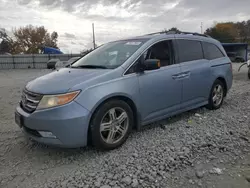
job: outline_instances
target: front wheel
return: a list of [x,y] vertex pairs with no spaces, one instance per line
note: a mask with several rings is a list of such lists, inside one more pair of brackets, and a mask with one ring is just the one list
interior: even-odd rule
[[213,85],[211,90],[208,102],[207,108],[213,110],[219,109],[222,105],[224,100],[225,94],[225,87],[222,81],[218,80],[216,80]]
[[249,66],[248,73],[248,77],[250,80],[250,68]]
[[102,104],[95,113],[92,119],[91,124],[91,136],[92,144],[96,147],[103,150],[109,150],[117,148],[123,144],[127,139],[132,128],[134,123],[133,113],[130,107],[126,102],[119,100],[112,100]]

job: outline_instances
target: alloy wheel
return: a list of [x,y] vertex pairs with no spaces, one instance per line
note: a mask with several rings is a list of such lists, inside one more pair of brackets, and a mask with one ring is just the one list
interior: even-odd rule
[[103,117],[100,126],[100,133],[103,140],[105,142],[108,144],[114,144],[120,141],[125,135],[128,130],[129,124],[129,120],[127,112],[123,109],[119,107],[117,107],[110,109]]
[[213,92],[212,99],[215,106],[219,106],[221,103],[222,102],[224,93],[223,88],[220,84],[219,84],[215,86]]

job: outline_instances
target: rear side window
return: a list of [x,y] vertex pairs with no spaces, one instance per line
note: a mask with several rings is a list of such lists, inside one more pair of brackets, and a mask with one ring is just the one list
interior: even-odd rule
[[215,45],[211,43],[203,42],[203,46],[205,57],[206,59],[211,60],[219,58],[224,57],[224,55],[219,48]]
[[202,59],[204,59],[203,56],[202,46],[200,41],[190,40],[178,39],[177,42],[179,54],[179,59],[180,63],[183,62],[192,61]]

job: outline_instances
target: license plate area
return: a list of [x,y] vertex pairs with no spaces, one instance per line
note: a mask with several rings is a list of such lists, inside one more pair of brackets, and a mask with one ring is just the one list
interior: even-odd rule
[[16,112],[15,115],[15,121],[17,125],[21,128],[23,127],[23,118],[21,114],[20,116],[20,114]]

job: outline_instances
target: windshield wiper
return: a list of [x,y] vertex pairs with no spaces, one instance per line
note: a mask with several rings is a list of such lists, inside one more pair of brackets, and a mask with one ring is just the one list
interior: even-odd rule
[[107,67],[99,65],[82,65],[78,66],[71,66],[71,68],[87,68],[100,69],[107,69]]

